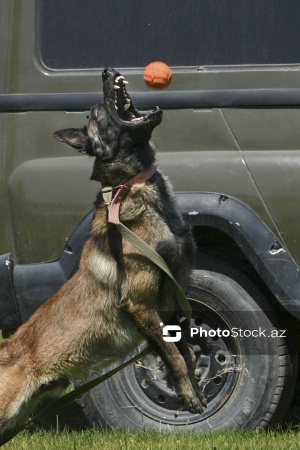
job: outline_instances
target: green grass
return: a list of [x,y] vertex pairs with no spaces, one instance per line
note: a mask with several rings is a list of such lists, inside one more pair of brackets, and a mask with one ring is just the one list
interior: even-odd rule
[[221,431],[200,434],[188,432],[184,435],[176,433],[167,435],[156,431],[147,432],[117,431],[101,431],[94,429],[87,429],[88,424],[78,403],[74,402],[60,410],[57,416],[48,417],[38,420],[35,426],[31,426],[29,431],[22,432],[1,448],[5,450],[91,450],[95,449],[108,450],[180,450],[184,449],[191,450],[249,450],[298,450],[300,446],[300,437],[299,410],[296,417],[294,410],[291,417],[298,419],[293,422],[288,429],[279,428],[275,430],[267,431],[258,430],[252,431]]
[[257,450],[298,450],[300,446],[300,437],[299,410],[296,417],[294,410],[291,416],[298,419],[293,423],[289,421],[291,425],[288,429],[279,428],[268,431],[257,430],[253,431],[221,431],[199,434],[187,431],[183,436],[177,433],[167,435],[156,431],[139,432],[125,431],[102,431],[95,429],[88,429],[88,424],[78,403],[73,402],[60,410],[57,416],[53,416],[38,420],[35,425],[30,427],[29,431],[22,432],[1,448],[5,450],[91,450],[95,449],[108,450],[180,450],[184,449],[191,450]]
[[2,447],[5,450],[91,450],[95,449],[112,450],[180,450],[184,449],[219,450],[259,450],[263,449],[282,450],[298,450],[300,445],[300,437],[298,431],[294,430],[290,430],[282,432],[276,431],[255,431],[251,432],[241,431],[216,432],[209,434],[203,434],[189,433],[184,436],[177,434],[164,435],[158,432],[142,432],[136,433],[129,431],[123,431],[103,432],[95,430],[88,430],[79,432],[37,431],[31,435],[26,432],[18,435],[11,441]]

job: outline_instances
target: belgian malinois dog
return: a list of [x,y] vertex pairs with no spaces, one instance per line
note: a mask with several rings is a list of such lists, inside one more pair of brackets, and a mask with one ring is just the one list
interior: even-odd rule
[[[170,371],[175,389],[183,408],[193,413],[201,413],[206,403],[204,395],[199,391],[188,346],[183,338],[177,344],[163,340],[162,323],[173,323],[172,311],[178,310],[171,282],[161,270],[121,236],[113,223],[108,222],[108,209],[100,192],[95,203],[95,212],[89,236],[84,246],[78,271],[56,294],[47,301],[6,341],[0,345],[0,421],[1,431],[16,425],[28,412],[29,406],[46,391],[59,386],[65,387],[71,380],[75,380],[92,370],[101,369],[124,357],[146,339],[161,357]],[[120,206],[120,221],[160,254],[168,264],[179,284],[185,289],[189,281],[194,246],[190,230],[184,222],[178,209],[172,189],[168,181],[155,166],[155,151],[150,139],[152,131],[162,120],[162,111],[158,108],[145,114],[136,110],[126,90],[126,81],[120,73],[110,68],[103,71],[103,82],[104,102],[92,107],[87,126],[80,129],[63,129],[54,134],[55,138],[70,145],[82,153],[95,157],[91,179],[101,182],[103,191],[109,191],[109,187],[118,187],[130,180],[134,180],[126,186],[127,193]]]

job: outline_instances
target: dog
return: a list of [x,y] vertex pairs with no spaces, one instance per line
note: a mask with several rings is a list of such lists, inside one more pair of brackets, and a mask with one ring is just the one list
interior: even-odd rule
[[[206,403],[205,396],[199,389],[188,345],[183,337],[178,343],[163,340],[162,323],[179,323],[174,312],[178,309],[172,283],[158,267],[121,236],[114,224],[108,221],[108,209],[100,192],[95,202],[95,211],[89,236],[84,246],[78,270],[53,297],[48,300],[6,341],[0,345],[0,426],[1,432],[18,424],[41,395],[55,388],[65,388],[71,380],[76,380],[91,371],[101,369],[124,357],[146,339],[161,357],[170,371],[175,389],[183,408],[193,413],[202,413]],[[156,167],[154,147],[150,140],[153,129],[162,121],[162,111],[159,107],[148,113],[141,113],[134,107],[133,102],[126,89],[126,80],[117,70],[110,68],[103,71],[103,102],[92,107],[87,125],[79,129],[63,129],[54,133],[54,137],[79,151],[95,158],[91,179],[101,182],[103,191],[109,191],[134,178],[120,206],[120,221],[160,254],[165,259],[178,283],[186,290],[189,281],[194,245],[190,229],[185,223],[178,209],[171,185]],[[146,180],[135,176],[147,173]]]

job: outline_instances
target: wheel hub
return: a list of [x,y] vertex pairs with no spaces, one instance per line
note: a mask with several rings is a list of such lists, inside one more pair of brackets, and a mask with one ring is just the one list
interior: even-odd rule
[[[220,314],[195,300],[190,299],[193,310],[193,314],[190,327],[202,329],[202,337],[198,333],[192,337],[188,337],[188,342],[194,351],[196,358],[196,374],[200,388],[204,391],[207,397],[208,406],[200,416],[201,420],[205,420],[223,406],[234,390],[239,374],[237,357],[238,353],[237,344],[234,338],[215,335],[214,330],[221,329],[228,329],[228,325]],[[134,407],[138,404],[144,415],[168,423],[185,424],[199,421],[199,415],[184,411],[173,388],[172,379],[169,372],[159,356],[153,352],[135,363],[130,370],[123,371],[120,375],[120,382],[125,394]]]

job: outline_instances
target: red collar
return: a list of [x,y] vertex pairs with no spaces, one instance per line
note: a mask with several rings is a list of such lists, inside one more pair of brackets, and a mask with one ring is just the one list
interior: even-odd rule
[[156,171],[156,169],[153,165],[151,168],[146,171],[139,173],[128,181],[123,181],[117,186],[113,189],[118,189],[111,202],[108,208],[108,222],[116,224],[119,224],[119,211],[121,203],[125,198],[129,192],[131,187],[135,184],[140,184],[144,183],[151,178]]

